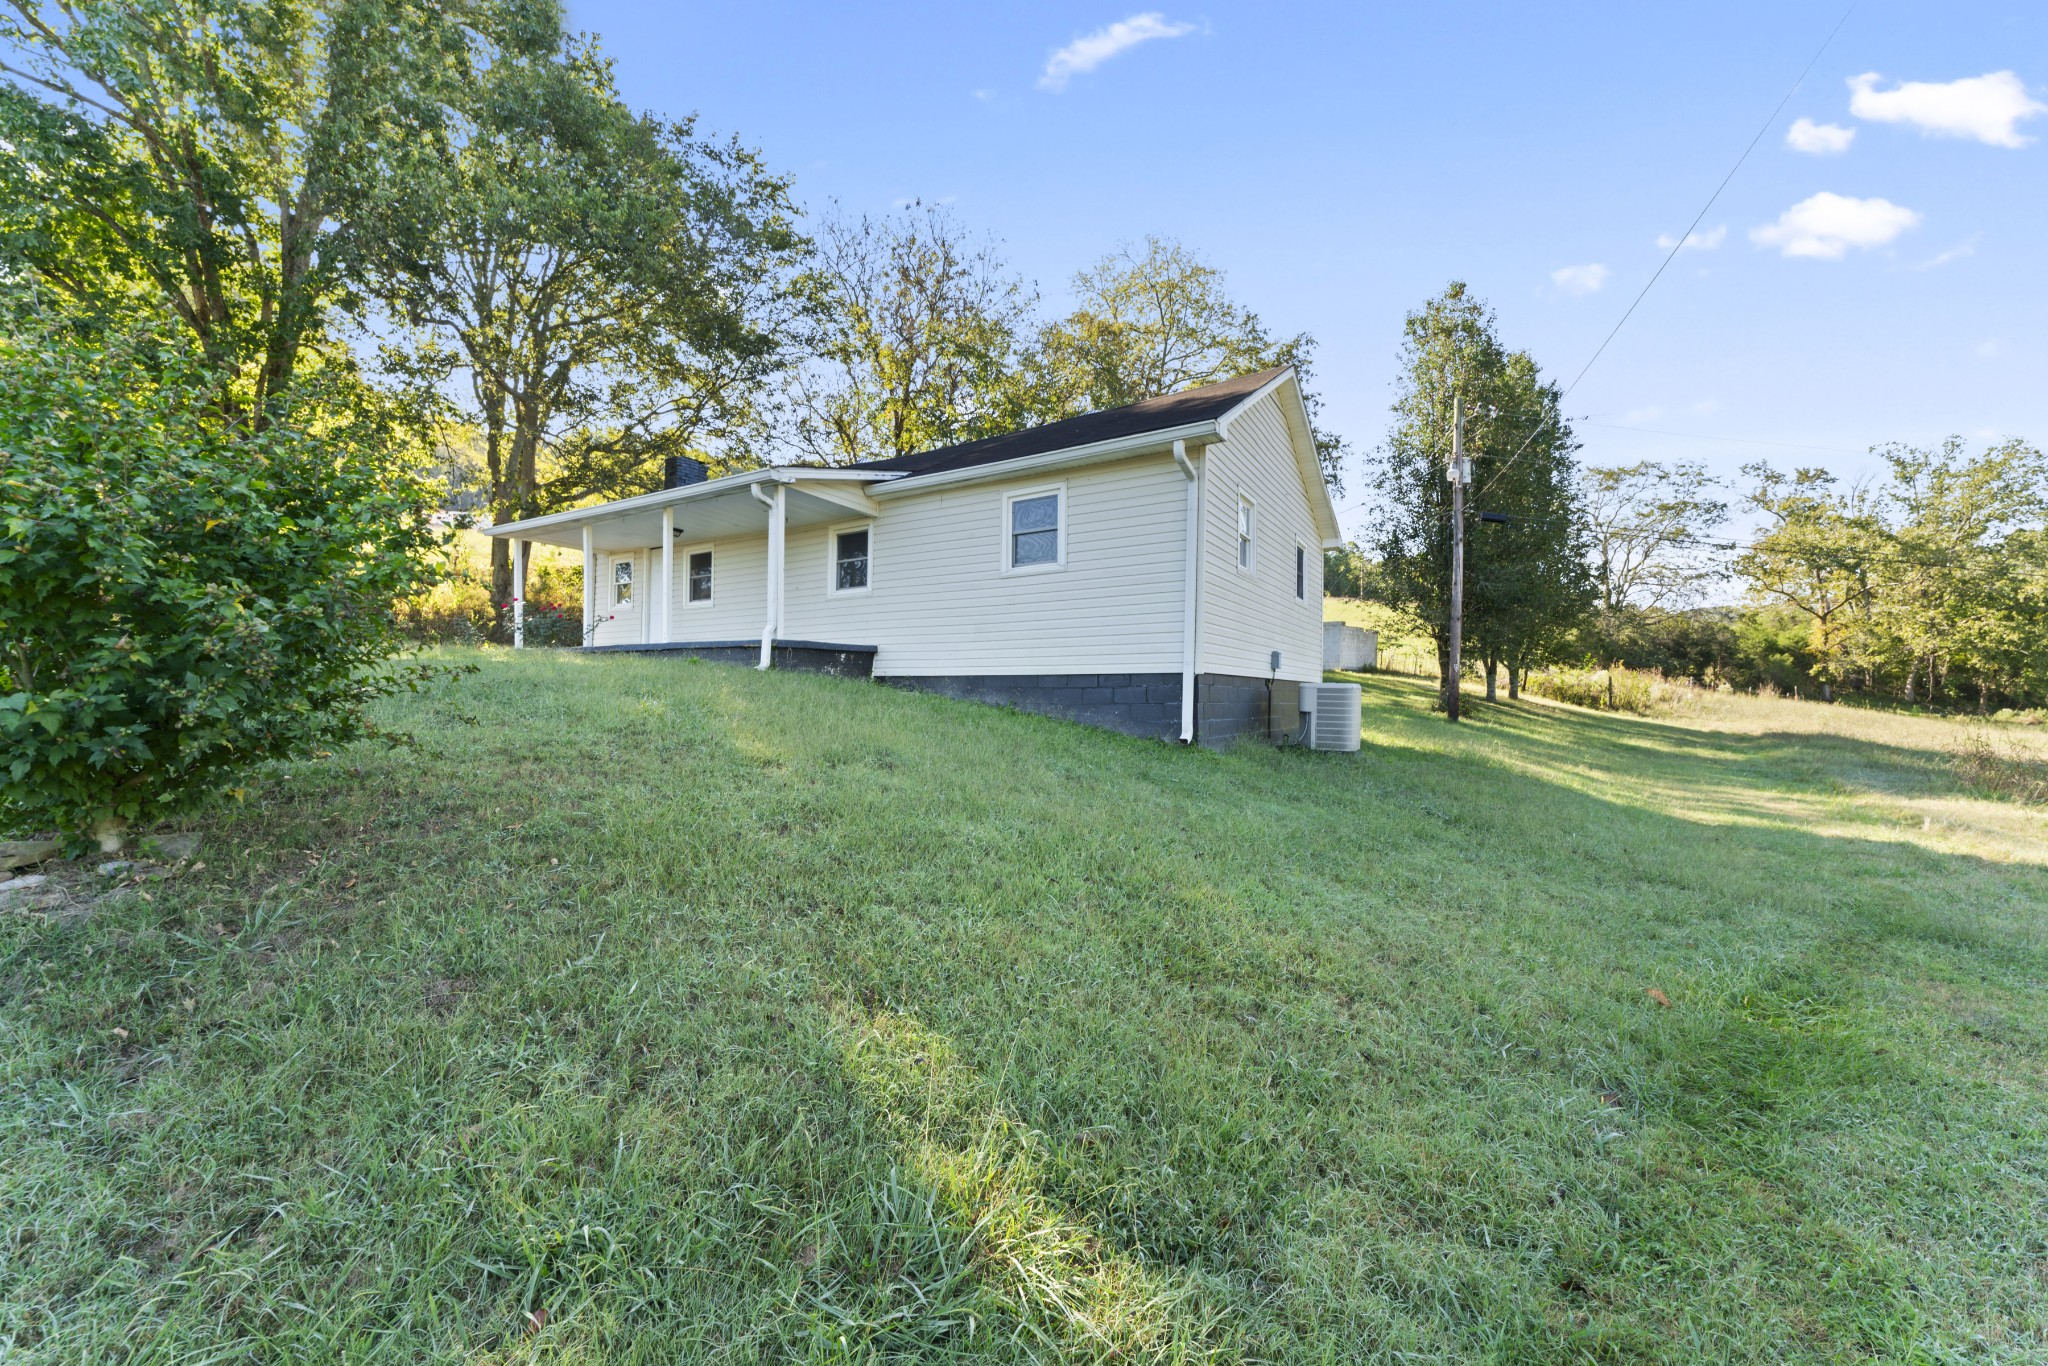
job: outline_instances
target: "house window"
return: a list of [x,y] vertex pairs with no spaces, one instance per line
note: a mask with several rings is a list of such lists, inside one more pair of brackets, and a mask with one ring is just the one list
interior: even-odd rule
[[1009,495],[1006,502],[1005,570],[1052,569],[1063,564],[1062,489]]
[[1237,543],[1237,562],[1240,569],[1250,571],[1253,567],[1253,507],[1249,499],[1241,496],[1238,508]]
[[870,585],[870,550],[871,532],[867,526],[835,530],[832,535],[833,550],[831,587],[833,592],[853,592],[866,590]]
[[712,602],[712,577],[713,553],[709,550],[691,552],[687,560],[686,602],[694,604]]
[[1296,550],[1295,569],[1295,593],[1298,600],[1306,600],[1306,551],[1304,547],[1298,545]]
[[630,558],[614,559],[613,567],[614,606],[630,606],[633,600],[634,561]]

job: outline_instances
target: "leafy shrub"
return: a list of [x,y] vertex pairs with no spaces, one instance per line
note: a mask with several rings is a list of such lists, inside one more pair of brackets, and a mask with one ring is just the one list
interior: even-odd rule
[[293,409],[256,434],[222,420],[215,379],[182,344],[142,333],[84,342],[17,298],[0,310],[0,582],[0,826],[99,832],[111,844],[127,822],[166,814],[263,760],[314,753],[374,732],[365,710],[372,700],[420,682],[425,669],[388,667],[401,645],[390,605],[426,587],[432,490],[403,469],[376,399],[343,373],[309,381]]
[[480,645],[488,638],[493,619],[488,585],[468,575],[451,575],[420,593],[399,599],[395,606],[396,622],[401,632],[411,640],[426,644]]
[[1656,699],[1656,685],[1660,680],[1653,674],[1624,668],[1592,670],[1558,668],[1532,673],[1524,685],[1524,689],[1546,698],[1592,709],[1622,711],[1648,715]]

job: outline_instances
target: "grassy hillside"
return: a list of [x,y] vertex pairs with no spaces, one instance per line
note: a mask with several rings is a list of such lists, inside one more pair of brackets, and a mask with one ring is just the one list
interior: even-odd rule
[[423,742],[281,771],[209,816],[202,867],[68,928],[0,916],[0,1356],[16,1362],[905,1360],[1994,1361],[2048,1356],[2048,818],[1954,788],[1948,723],[1715,698],[1690,716],[1642,721],[1527,703],[1446,727],[1413,680],[1368,679],[1365,752],[1189,751],[867,685],[666,660],[495,653],[474,678],[393,711]]

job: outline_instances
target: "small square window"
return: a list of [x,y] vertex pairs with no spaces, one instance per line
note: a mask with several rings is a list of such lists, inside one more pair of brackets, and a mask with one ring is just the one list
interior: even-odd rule
[[865,528],[837,532],[834,537],[833,587],[836,592],[856,591],[868,588],[870,581],[870,530]]
[[690,553],[687,564],[686,600],[690,603],[708,603],[712,601],[712,578],[713,552],[707,550]]
[[1060,494],[1049,494],[1015,499],[1010,505],[1011,516],[1010,539],[1011,551],[1009,561],[1012,568],[1057,564],[1059,557]]
[[629,558],[621,558],[613,561],[614,604],[620,606],[631,605],[633,598],[634,562]]

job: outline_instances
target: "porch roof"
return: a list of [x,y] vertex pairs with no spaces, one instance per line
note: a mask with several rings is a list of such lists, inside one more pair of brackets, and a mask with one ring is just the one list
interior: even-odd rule
[[786,466],[760,469],[584,508],[483,528],[485,534],[580,549],[585,526],[591,528],[593,548],[604,551],[638,550],[661,543],[663,510],[673,510],[677,545],[767,532],[770,510],[752,490],[763,485],[764,494],[778,484],[784,486],[787,525],[800,526],[874,515],[876,508],[865,496],[865,486],[902,477],[895,472]]

